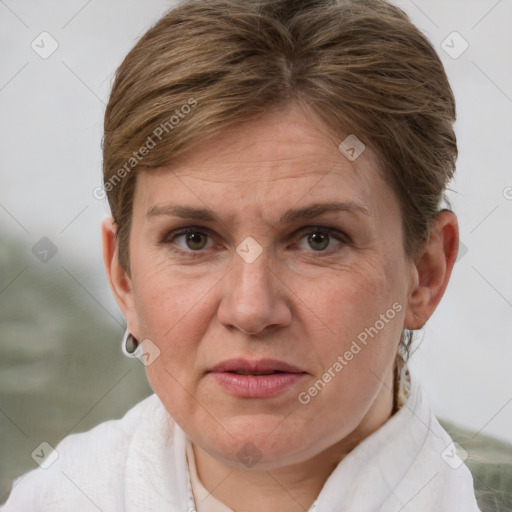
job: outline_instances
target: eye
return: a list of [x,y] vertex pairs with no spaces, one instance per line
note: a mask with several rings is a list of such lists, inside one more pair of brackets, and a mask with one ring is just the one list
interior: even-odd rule
[[[348,236],[332,228],[318,227],[302,229],[299,235],[301,235],[301,240],[305,238],[305,242],[314,252],[331,254],[330,253],[341,249],[341,247],[348,243]],[[329,248],[333,240],[337,240],[339,243]],[[304,245],[299,244],[299,248],[305,248]]]
[[[172,249],[178,252],[197,252],[212,247],[207,245],[209,234],[196,228],[189,228],[173,231],[167,234],[164,239],[163,242],[167,244],[174,244],[179,247]],[[181,244],[176,241],[182,239]],[[212,239],[208,240],[213,243]]]

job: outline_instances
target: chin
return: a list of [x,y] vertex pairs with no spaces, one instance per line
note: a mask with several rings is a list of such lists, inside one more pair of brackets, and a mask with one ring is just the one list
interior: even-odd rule
[[235,440],[229,437],[222,439],[202,439],[198,443],[204,451],[208,452],[214,458],[234,467],[250,469],[265,470],[275,469],[280,467],[299,462],[308,458],[303,452],[304,448],[304,439],[298,440],[288,439],[286,443],[277,441],[270,439],[255,439],[250,436],[244,438]]
[[315,431],[312,426],[295,421],[291,430],[292,424],[285,421],[282,415],[277,416],[266,414],[254,414],[223,419],[220,425],[216,422],[214,426],[209,423],[208,428],[204,428],[204,423],[199,423],[200,427],[185,428],[192,440],[211,456],[223,462],[228,465],[240,468],[268,470],[305,461],[321,452],[324,448],[324,439],[317,439],[309,434]]

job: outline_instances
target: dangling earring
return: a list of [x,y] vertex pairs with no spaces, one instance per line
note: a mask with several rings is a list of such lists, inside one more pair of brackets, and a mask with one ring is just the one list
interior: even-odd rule
[[138,340],[130,333],[128,329],[127,329],[123,337],[121,345],[122,351],[127,357],[133,358],[137,358],[140,354],[140,350],[138,350],[140,347]]

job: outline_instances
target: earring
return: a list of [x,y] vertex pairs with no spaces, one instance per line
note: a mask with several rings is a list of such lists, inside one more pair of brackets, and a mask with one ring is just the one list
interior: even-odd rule
[[128,357],[133,358],[137,358],[140,354],[140,346],[138,340],[130,333],[127,328],[123,337],[121,345],[122,352]]

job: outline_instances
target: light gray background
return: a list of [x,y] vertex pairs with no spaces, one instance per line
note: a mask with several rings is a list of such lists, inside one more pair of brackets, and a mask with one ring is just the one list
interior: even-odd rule
[[[105,202],[93,198],[92,190],[101,184],[101,142],[103,114],[115,70],[138,37],[173,4],[162,0],[54,1],[0,0],[0,232],[18,240],[25,249],[30,266],[38,267],[54,279],[72,285],[81,284],[80,292],[101,317],[111,323],[124,323],[109,290],[101,257],[100,222],[109,211]],[[455,178],[449,196],[460,223],[462,250],[442,303],[421,333],[422,340],[410,365],[427,390],[438,415],[478,431],[512,441],[512,271],[511,221],[512,217],[512,2],[508,0],[431,0],[397,1],[433,42],[445,65],[457,100],[458,118],[456,125],[460,154]],[[43,30],[48,32],[60,45],[51,56],[44,60],[30,46]],[[48,263],[42,263],[31,254],[31,247],[42,237],[50,238],[59,251]],[[440,45],[455,30],[470,44],[467,50],[455,60]],[[12,291],[24,274],[21,266],[18,273],[0,274],[0,304],[4,290]],[[19,379],[29,378],[29,369],[22,370]],[[91,354],[90,363],[92,367],[98,354]]]

